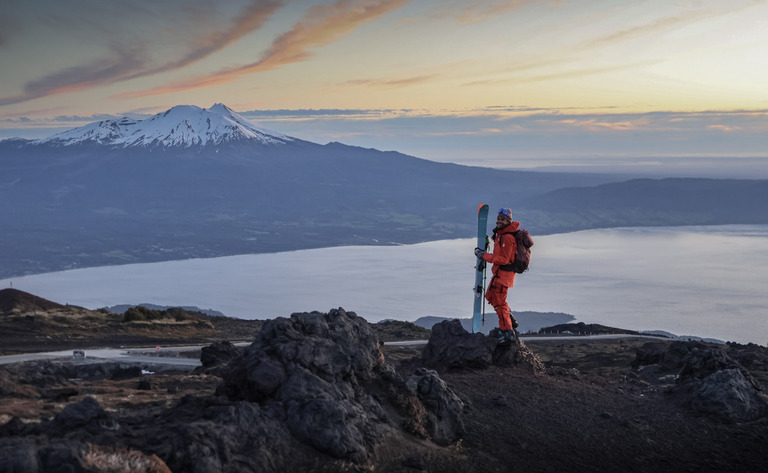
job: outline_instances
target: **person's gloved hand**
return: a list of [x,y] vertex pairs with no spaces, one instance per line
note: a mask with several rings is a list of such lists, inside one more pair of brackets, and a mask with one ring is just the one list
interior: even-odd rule
[[476,256],[477,257],[482,259],[484,254],[485,254],[485,251],[479,248],[475,248],[474,252]]

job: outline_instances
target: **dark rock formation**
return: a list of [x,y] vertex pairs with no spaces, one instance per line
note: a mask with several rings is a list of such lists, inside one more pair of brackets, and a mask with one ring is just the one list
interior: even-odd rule
[[433,326],[432,335],[422,353],[421,361],[424,366],[441,371],[446,371],[464,369],[485,369],[491,366],[514,367],[524,367],[538,373],[544,372],[544,368],[537,356],[526,347],[524,343],[500,345],[497,341],[500,335],[498,329],[492,330],[488,337],[480,333],[471,334],[465,330],[458,319],[443,321]]
[[741,370],[732,368],[717,371],[696,382],[691,383],[690,390],[690,406],[700,412],[714,415],[724,419],[737,422],[758,420],[768,414],[768,404],[765,397],[756,388],[752,380],[747,377]]
[[426,423],[425,427],[431,439],[439,445],[449,445],[460,439],[464,430],[462,418],[464,403],[448,386],[435,371],[421,368],[405,383],[410,392],[418,397],[426,409],[425,418]]
[[[202,350],[205,365],[216,369],[222,380],[214,395],[182,397],[174,406],[158,408],[144,416],[123,416],[104,409],[92,396],[68,405],[51,420],[27,425],[15,419],[0,427],[0,455],[9,452],[0,463],[0,473],[15,471],[112,471],[93,466],[117,458],[135,458],[139,467],[114,471],[181,471],[193,473],[294,471],[329,461],[365,463],[387,439],[407,443],[416,435],[447,446],[461,439],[463,403],[435,372],[421,369],[406,383],[384,359],[377,337],[364,319],[338,308],[327,313],[304,313],[268,321],[251,345],[241,352],[228,343],[219,343]],[[54,379],[65,384],[68,368],[43,363],[44,370],[34,375],[42,381]],[[121,379],[134,372],[114,364],[109,371],[98,372],[104,378]],[[97,445],[121,445],[127,450],[108,450]]]
[[19,472],[28,473],[88,473],[99,472],[132,473],[170,473],[171,471],[163,461],[154,455],[148,455],[136,450],[121,448],[114,448],[68,440],[56,441],[50,444],[38,445],[27,439],[14,439],[0,446],[0,472],[5,473]]
[[731,422],[744,422],[757,420],[768,415],[768,403],[762,387],[742,365],[728,356],[722,347],[698,342],[686,342],[678,341],[670,344],[652,343],[646,344],[638,350],[633,366],[656,365],[661,373],[672,373],[676,375],[677,387],[673,391],[679,394],[683,403],[698,412]]
[[111,379],[116,381],[130,379],[140,377],[142,374],[142,369],[138,366],[120,366],[112,372]]
[[432,327],[432,334],[422,353],[421,361],[424,366],[440,370],[448,370],[469,368],[478,369],[484,369],[493,364],[493,352],[496,345],[496,340],[479,333],[471,334],[464,329],[458,319],[441,321]]
[[[338,308],[327,314],[317,313],[293,314],[290,319],[282,318],[267,322],[254,342],[224,373],[224,381],[217,392],[234,401],[256,402],[276,410],[293,436],[301,442],[329,455],[359,462],[368,458],[377,444],[398,426],[398,420],[389,417],[384,405],[396,403],[398,391],[401,395],[405,388],[402,380],[384,360],[378,341],[365,320]],[[428,422],[426,432],[442,445],[457,440],[460,434],[460,419],[447,422]],[[428,402],[424,407],[435,419],[456,415],[443,412],[444,407],[452,402],[452,391],[447,388],[426,393],[441,402]],[[377,391],[385,396],[373,396]]]
[[237,347],[228,341],[220,341],[212,344],[201,349],[201,361],[203,370],[209,370],[213,368],[227,364],[242,354],[242,350]]

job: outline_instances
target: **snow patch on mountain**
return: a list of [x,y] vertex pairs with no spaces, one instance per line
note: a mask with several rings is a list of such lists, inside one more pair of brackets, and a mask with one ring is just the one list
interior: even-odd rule
[[263,144],[274,145],[284,144],[295,139],[286,135],[253,125],[224,104],[218,103],[207,109],[190,105],[179,105],[144,120],[135,120],[125,117],[119,119],[96,122],[57,134],[45,139],[34,141],[35,144],[71,145],[91,143],[123,147],[137,146],[154,148],[204,146],[244,140],[255,140]]
[[93,123],[57,134],[49,138],[33,141],[33,143],[54,143],[68,145],[89,142],[93,142],[101,144],[110,144],[126,135],[130,129],[134,128],[139,122],[124,116],[123,118],[112,120],[105,120]]

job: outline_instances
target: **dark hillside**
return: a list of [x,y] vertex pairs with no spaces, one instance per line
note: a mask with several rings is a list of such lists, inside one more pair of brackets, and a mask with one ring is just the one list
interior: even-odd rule
[[537,214],[546,215],[546,219],[558,222],[562,230],[623,226],[655,226],[745,224],[768,224],[768,180],[752,180],[675,178],[658,180],[640,179],[624,182],[604,184],[592,187],[577,187],[565,188],[549,192],[527,201],[526,208]]
[[10,203],[0,207],[4,238],[0,242],[0,278],[84,267],[247,254],[348,245],[388,245],[471,237],[475,232],[477,203],[512,207],[515,215],[534,235],[594,228],[648,225],[698,225],[768,222],[768,181],[697,179],[636,180],[611,184],[612,176],[509,171],[434,162],[402,154],[330,143],[326,146],[299,140],[280,146],[239,142],[215,147],[165,148],[119,148],[101,145],[53,146],[11,140],[0,142],[0,201]]
[[81,267],[269,252],[343,245],[410,243],[469,236],[475,230],[474,211],[478,202],[514,202],[526,195],[573,185],[589,185],[606,181],[607,177],[515,172],[432,162],[398,153],[352,147],[334,143],[325,146],[299,141],[281,147],[234,145],[214,148],[126,149],[94,145],[65,147],[0,144],[0,201],[13,203],[0,207],[4,236],[0,244],[0,278]]
[[44,311],[62,309],[66,309],[66,306],[53,302],[25,292],[10,288],[0,290],[0,314],[16,312],[32,313],[36,311]]

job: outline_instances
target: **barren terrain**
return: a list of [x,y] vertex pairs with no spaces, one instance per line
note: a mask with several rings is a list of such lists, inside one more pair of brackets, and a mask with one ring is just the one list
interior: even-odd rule
[[[547,368],[542,373],[525,366],[440,371],[440,377],[465,401],[463,438],[449,446],[438,446],[414,436],[411,442],[383,443],[366,463],[352,463],[305,451],[304,466],[312,471],[402,471],[479,472],[638,471],[763,472],[768,454],[768,417],[740,423],[692,408],[677,383],[677,375],[652,364],[638,365],[638,352],[650,341],[640,338],[600,340],[549,340],[542,338],[523,342]],[[91,396],[116,419],[149,419],[190,396],[211,397],[222,379],[214,372],[173,370],[155,366],[116,366],[87,359],[0,365],[0,438],[12,438],[21,425],[54,418],[67,406]],[[100,315],[71,308],[74,313],[56,306],[25,308],[18,304],[0,316],[0,341],[3,353],[78,348],[88,345],[183,344],[247,339],[259,330],[259,323],[226,319],[203,319],[191,322],[155,323],[132,327],[104,326]],[[765,347],[731,345],[716,347],[746,368],[760,386],[768,386],[768,352]],[[384,344],[381,349],[387,361],[406,379],[421,365],[422,346],[395,346]],[[408,338],[401,327],[374,326],[381,339]],[[67,371],[91,374],[87,377],[66,377]],[[423,338],[424,333],[414,327],[411,338]],[[668,346],[671,341],[651,342]],[[82,367],[93,362],[89,372]]]

